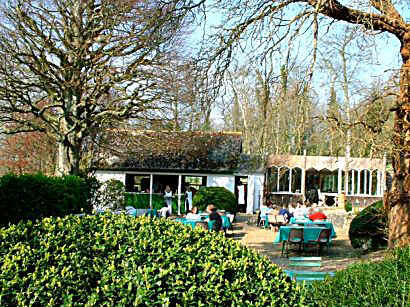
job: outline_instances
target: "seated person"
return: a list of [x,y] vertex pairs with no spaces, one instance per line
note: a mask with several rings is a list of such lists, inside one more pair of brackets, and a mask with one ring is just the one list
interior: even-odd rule
[[313,221],[327,220],[327,216],[322,212],[320,211],[322,210],[317,210],[319,211],[312,213],[313,214],[309,215],[309,219]]
[[289,212],[290,211],[286,208],[281,208],[278,213],[280,215],[284,216],[285,219],[288,224],[289,222],[291,217],[293,217],[293,214]]
[[300,201],[298,201],[297,206],[298,207],[294,210],[293,215],[296,219],[300,218],[304,218],[307,214],[307,210],[306,205],[305,205]]
[[160,217],[168,217],[170,216],[169,209],[167,206],[162,207],[159,211],[158,210]]
[[193,207],[191,211],[186,215],[186,219],[197,220],[201,219],[200,213],[199,215],[198,213],[198,209],[195,205],[195,207]]
[[212,230],[216,231],[220,231],[222,227],[222,219],[218,212],[217,213],[217,209],[213,204],[209,204],[207,207],[207,212],[210,213],[209,218],[210,221],[215,221],[213,225],[213,226]]

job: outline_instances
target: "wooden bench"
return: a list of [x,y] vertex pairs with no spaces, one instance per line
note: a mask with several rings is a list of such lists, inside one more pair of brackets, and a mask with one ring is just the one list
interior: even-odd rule
[[[334,276],[334,272],[320,272],[316,271],[298,270],[284,270],[289,277],[297,282],[304,282],[308,283],[319,280],[324,280],[326,276]],[[321,267],[321,257],[289,257],[290,262],[289,265],[291,267]]]

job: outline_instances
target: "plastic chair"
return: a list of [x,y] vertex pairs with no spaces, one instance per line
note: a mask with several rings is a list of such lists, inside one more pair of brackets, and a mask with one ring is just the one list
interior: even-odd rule
[[145,216],[152,217],[159,217],[157,209],[150,209],[146,212]]
[[327,228],[326,229],[322,229],[316,241],[311,240],[307,242],[307,245],[313,245],[317,246],[317,255],[320,255],[323,244],[327,246],[327,253],[329,250],[330,242],[331,230]]
[[301,251],[303,247],[304,243],[303,230],[303,228],[292,228],[290,231],[287,241],[283,241],[282,247],[282,251],[281,255],[283,256],[284,250],[286,246],[286,257],[288,257],[289,253],[289,245],[292,244],[296,245],[299,247],[299,251]]

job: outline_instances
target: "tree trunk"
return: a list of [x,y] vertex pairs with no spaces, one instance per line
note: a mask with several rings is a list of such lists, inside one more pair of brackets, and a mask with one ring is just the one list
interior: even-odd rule
[[74,175],[78,175],[80,172],[80,149],[81,145],[77,144],[70,144],[67,142],[58,142],[57,160],[55,174],[56,176],[69,175],[67,174]]
[[410,227],[409,223],[410,191],[410,85],[410,33],[406,33],[402,42],[401,52],[403,63],[400,74],[400,95],[398,105],[395,112],[394,135],[394,143],[393,162],[394,174],[393,178],[392,189],[386,198],[385,205],[389,212],[389,247],[404,246],[410,244]]

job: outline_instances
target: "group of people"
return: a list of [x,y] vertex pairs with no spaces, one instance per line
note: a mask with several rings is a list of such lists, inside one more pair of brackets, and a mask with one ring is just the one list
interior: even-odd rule
[[260,215],[258,219],[258,226],[261,219],[265,219],[267,215],[271,214],[276,215],[282,215],[288,224],[292,217],[299,219],[308,217],[310,220],[315,221],[326,220],[327,216],[323,213],[321,209],[314,205],[312,205],[308,202],[304,203],[300,200],[295,203],[292,203],[288,208],[286,207],[281,208],[277,206],[273,205],[273,203],[269,200],[266,206],[262,205],[260,209]]
[[[170,186],[166,185],[163,195],[164,195],[165,206],[159,210],[161,216],[167,217],[168,216],[172,215],[172,206],[173,198],[174,196]],[[188,187],[185,193],[185,204],[186,212],[193,210],[192,206],[192,202],[193,196],[195,189],[192,187]]]
[[[217,208],[212,204],[209,204],[206,210],[208,214],[209,212],[208,220],[210,221],[214,221],[212,228],[212,230],[217,231],[221,230],[222,226],[222,219],[221,215],[217,212]],[[195,206],[187,213],[186,218],[187,219],[193,220],[197,220],[201,218],[201,216],[198,212],[198,208]]]

